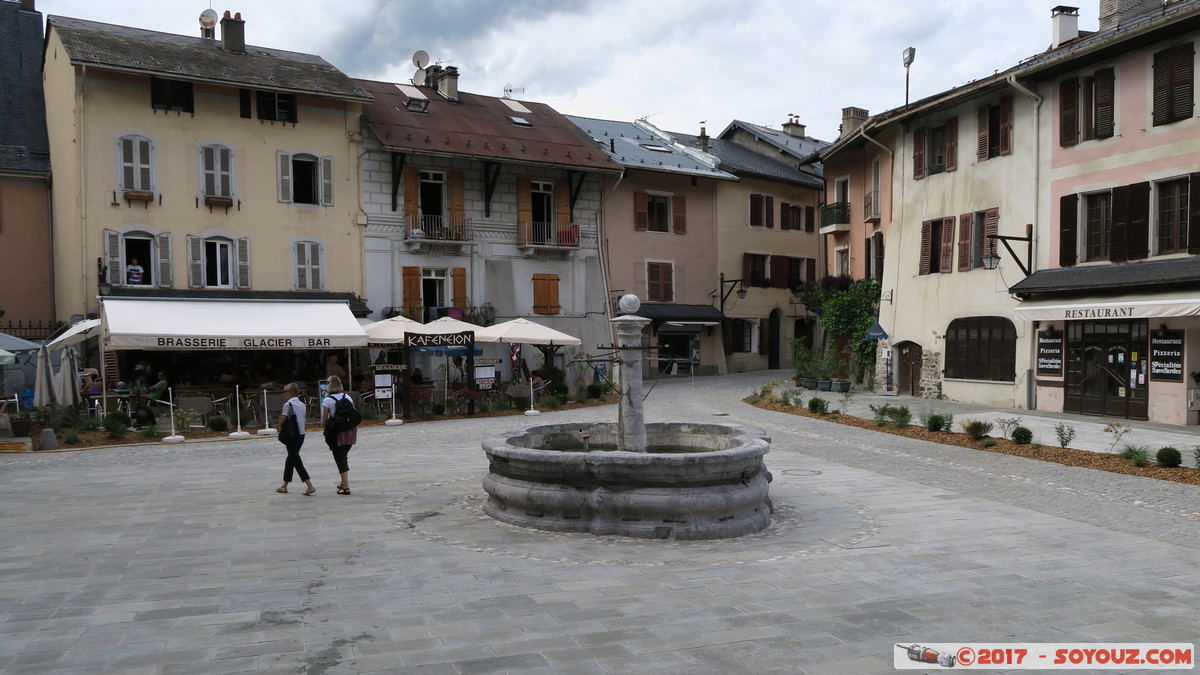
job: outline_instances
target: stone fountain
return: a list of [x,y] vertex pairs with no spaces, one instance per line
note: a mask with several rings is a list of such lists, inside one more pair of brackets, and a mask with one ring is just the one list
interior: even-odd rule
[[510,524],[543,530],[658,539],[693,540],[735,537],[764,530],[770,523],[771,508],[768,493],[770,477],[763,460],[771,442],[762,430],[737,425],[668,422],[646,424],[644,420],[641,333],[649,319],[635,315],[641,304],[635,295],[626,295],[619,301],[623,315],[612,320],[616,328],[620,361],[618,423],[569,423],[538,426],[503,437],[485,440],[482,445],[490,463],[484,483],[488,498],[483,510],[491,517]]

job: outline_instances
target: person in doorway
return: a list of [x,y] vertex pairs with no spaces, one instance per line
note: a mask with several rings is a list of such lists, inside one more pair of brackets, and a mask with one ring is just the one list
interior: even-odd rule
[[131,258],[129,263],[126,268],[126,283],[129,285],[141,285],[144,277],[144,269],[140,266],[137,258]]
[[299,436],[294,440],[285,443],[287,454],[285,465],[282,485],[275,490],[280,493],[286,493],[288,485],[292,480],[293,470],[306,485],[303,495],[307,496],[317,493],[314,486],[300,456],[300,451],[305,439],[305,422],[306,405],[298,398],[299,388],[295,383],[289,383],[283,386],[285,401],[282,407],[279,422],[280,429],[291,414],[295,415]]
[[[348,453],[357,439],[357,428],[335,432],[331,429],[328,422],[334,413],[337,401],[351,398],[345,393],[341,378],[335,375],[328,378],[327,387],[328,394],[322,403],[321,420],[324,430],[324,438],[333,456],[340,475],[340,481],[337,486],[337,495],[351,495],[348,479]],[[352,406],[353,400],[349,399]]]
[[327,380],[336,377],[341,380],[345,380],[347,376],[346,371],[338,364],[338,355],[334,354],[329,356],[325,372],[325,376]]

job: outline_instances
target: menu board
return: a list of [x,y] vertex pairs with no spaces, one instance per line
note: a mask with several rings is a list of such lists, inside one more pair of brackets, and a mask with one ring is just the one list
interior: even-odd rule
[[1037,334],[1038,345],[1037,350],[1037,375],[1048,375],[1061,376],[1063,371],[1063,332],[1051,333],[1047,331]]
[[1152,380],[1183,382],[1183,349],[1184,331],[1178,331],[1152,331],[1150,343],[1150,375]]

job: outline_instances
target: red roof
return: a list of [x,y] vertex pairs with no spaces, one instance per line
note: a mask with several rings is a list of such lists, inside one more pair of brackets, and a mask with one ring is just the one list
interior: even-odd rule
[[[431,88],[364,80],[355,80],[375,98],[372,103],[364,105],[364,117],[369,127],[387,150],[472,157],[484,160],[551,165],[573,169],[621,171],[620,165],[616,163],[571,121],[548,105],[459,92],[457,103],[447,100]],[[400,88],[416,89],[428,99],[426,112],[415,112],[405,108],[410,99]],[[523,120],[528,126],[514,122],[513,117]]]

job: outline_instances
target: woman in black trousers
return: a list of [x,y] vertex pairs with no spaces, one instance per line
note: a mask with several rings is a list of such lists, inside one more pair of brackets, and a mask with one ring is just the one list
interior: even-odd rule
[[303,464],[300,454],[300,449],[305,439],[305,418],[306,406],[297,396],[299,390],[295,383],[289,383],[284,386],[283,390],[285,401],[282,407],[279,423],[281,430],[289,415],[295,415],[299,434],[296,439],[285,443],[287,454],[285,462],[283,482],[276,492],[286,493],[288,484],[293,478],[293,469],[307,486],[303,494],[307,496],[314,494],[316,490]]

